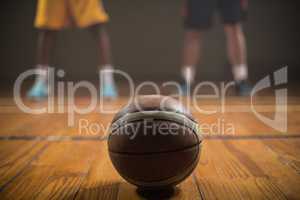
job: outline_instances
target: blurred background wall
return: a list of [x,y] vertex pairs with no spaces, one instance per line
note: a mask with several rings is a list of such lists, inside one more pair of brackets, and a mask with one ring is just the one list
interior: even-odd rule
[[[178,80],[181,60],[181,50],[183,33],[181,11],[184,0],[153,0],[149,1],[133,0],[105,0],[105,5],[111,17],[111,22],[109,26],[113,47],[114,63],[118,68],[127,72],[136,80]],[[250,77],[253,81],[263,77],[276,69],[289,65],[289,79],[293,81],[299,81],[300,63],[300,29],[299,24],[300,14],[296,0],[250,0],[249,20],[244,25],[248,46],[248,56],[250,71]],[[1,46],[0,52],[1,82],[14,81],[18,74],[35,65],[35,51],[37,32],[33,27],[33,23],[35,15],[36,0],[29,0],[23,1],[13,0],[11,1],[2,1],[0,10],[1,32],[0,42]],[[58,36],[52,59],[53,66],[66,70],[66,79],[97,79],[96,73],[96,47],[87,31],[74,29],[61,32]],[[231,80],[231,75],[226,56],[225,47],[225,40],[220,23],[216,20],[215,27],[206,34],[204,47],[203,62],[198,66],[197,79],[202,80]]]

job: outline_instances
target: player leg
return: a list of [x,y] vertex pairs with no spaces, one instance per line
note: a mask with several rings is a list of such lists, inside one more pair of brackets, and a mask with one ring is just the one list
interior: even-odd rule
[[106,29],[105,24],[98,24],[90,27],[89,29],[93,37],[95,38],[98,49],[99,54],[98,59],[99,57],[98,65],[99,63],[99,74],[102,74],[101,79],[102,77],[101,84],[101,93],[104,97],[108,97],[113,98],[117,97],[117,91],[113,75],[113,69],[111,51],[110,39]]
[[37,56],[36,67],[38,70],[38,74],[36,75],[35,82],[33,86],[28,93],[28,97],[37,99],[45,97],[48,95],[48,76],[49,60],[50,52],[52,48],[54,40],[55,35],[55,31],[47,30],[40,30],[38,34],[37,52],[36,54]]
[[185,83],[183,87],[183,93],[185,94],[194,81],[196,65],[199,63],[201,55],[201,49],[204,32],[206,30],[211,26],[211,18],[213,14],[214,8],[214,1],[210,0],[187,0],[186,3],[185,23],[185,29],[183,49],[182,77],[183,77]]
[[35,26],[39,31],[38,35],[37,52],[36,54],[37,56],[36,60],[38,72],[35,82],[33,86],[28,93],[28,97],[33,98],[38,100],[48,95],[48,71],[50,60],[50,54],[54,43],[56,32],[68,25],[67,7],[65,1],[57,0],[39,0],[38,2],[35,22]]
[[195,72],[195,68],[198,63],[200,59],[202,42],[203,32],[198,30],[186,30],[184,34],[183,55],[183,60],[182,75],[184,80],[187,85],[191,85],[194,81]]
[[226,34],[227,44],[227,51],[229,60],[232,66],[233,73],[235,81],[242,81],[247,79],[248,77],[246,55],[246,44],[244,34],[242,30],[242,27],[240,23],[235,23],[237,24],[225,24],[224,29]]
[[88,29],[95,40],[98,48],[99,54],[99,64],[98,62],[99,70],[99,74],[101,83],[100,86],[100,92],[104,97],[113,98],[117,97],[117,92],[115,84],[113,77],[113,69],[111,52],[111,48],[109,36],[106,29],[106,25],[109,20],[109,18],[103,6],[102,1],[96,0],[86,0],[84,1],[71,1],[70,7],[74,17],[77,24],[80,28],[88,28]]
[[236,83],[236,88],[239,95],[249,95],[251,88],[247,82],[248,77],[247,54],[245,36],[242,27],[241,22],[244,18],[244,15],[241,3],[241,0],[220,0],[220,8],[224,23],[224,30],[226,35],[227,43],[227,51],[229,60],[232,67],[232,71],[234,79]]
[[101,66],[105,66],[110,65],[112,64],[111,47],[110,43],[110,39],[106,29],[106,25],[104,24],[97,24],[99,25],[94,25],[89,28],[89,30],[96,42],[99,52],[98,60],[98,64]]

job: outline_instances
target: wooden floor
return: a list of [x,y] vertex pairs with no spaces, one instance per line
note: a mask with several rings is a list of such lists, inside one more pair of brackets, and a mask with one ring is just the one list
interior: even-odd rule
[[[222,134],[206,135],[199,164],[193,174],[176,188],[173,195],[166,197],[162,194],[148,194],[138,193],[135,187],[127,183],[117,174],[108,157],[106,141],[101,139],[98,135],[79,133],[79,119],[85,119],[107,125],[114,115],[94,112],[83,115],[75,115],[75,127],[67,127],[67,114],[52,114],[32,115],[21,112],[15,105],[11,98],[0,98],[0,199],[119,199],[131,200],[138,199],[184,199],[188,200],[199,199],[300,199],[300,97],[289,97],[288,114],[288,133],[281,133],[262,123],[251,111],[249,105],[249,99],[245,98],[232,97],[226,101],[225,112],[208,115],[197,113],[194,107],[192,111],[195,116],[201,123],[214,124],[221,118],[224,124],[233,124],[235,128],[235,133],[230,135]],[[262,97],[255,101],[257,111],[267,116],[272,116],[275,110],[273,97]],[[207,100],[199,102],[204,110],[220,109],[220,102]],[[127,102],[125,97],[113,102],[107,102],[105,106],[111,108],[118,108]],[[87,101],[84,97],[76,99],[79,105],[85,105]],[[47,105],[43,103],[28,103],[34,106]]]

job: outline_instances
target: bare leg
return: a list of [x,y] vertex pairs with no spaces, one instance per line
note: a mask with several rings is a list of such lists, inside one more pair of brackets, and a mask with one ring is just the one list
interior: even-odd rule
[[195,66],[198,64],[200,57],[200,48],[202,41],[202,32],[196,31],[186,31],[184,40],[183,59],[183,66]]
[[242,30],[242,26],[239,24],[232,24],[228,25],[225,25],[224,28],[226,34],[227,42],[227,51],[230,62],[232,66],[233,73],[235,81],[246,80],[248,77],[247,61],[246,45],[243,31]]
[[55,31],[45,30],[41,30],[39,33],[38,38],[37,51],[36,56],[37,54],[36,62],[38,66],[49,66],[50,58],[50,53],[53,46],[54,41],[55,37]]
[[182,74],[184,78],[187,83],[192,83],[194,78],[195,71],[195,67],[198,63],[200,59],[201,52],[202,38],[203,33],[199,31],[197,31],[189,30],[185,32],[184,40],[183,57],[183,65]]
[[242,28],[240,24],[234,24],[230,25],[225,25],[224,29],[226,34],[227,40],[227,50],[229,59],[232,66],[232,70],[235,82],[236,82],[236,90],[239,95],[244,96],[249,96],[251,92],[251,86],[247,83],[248,75],[248,71],[246,51],[246,44],[244,34],[242,30]]
[[111,52],[111,48],[109,36],[106,30],[105,25],[101,24],[102,25],[98,24],[98,25],[91,26],[89,29],[92,35],[95,39],[97,43],[99,54],[99,62],[98,60],[99,68],[99,72],[101,84],[100,85],[101,91],[100,89],[101,94],[105,97],[112,98],[116,98],[117,96],[117,92],[113,76],[113,69]]
[[54,40],[55,33],[54,31],[46,30],[41,30],[39,33],[38,37],[37,56],[36,60],[37,66],[36,66],[39,70],[38,74],[36,75],[35,82],[33,86],[30,90],[28,94],[28,97],[33,98],[38,100],[48,95],[48,82],[47,84],[48,72],[49,62],[50,52],[52,48]]
[[99,58],[98,62],[99,66],[103,66],[112,65],[111,47],[110,42],[109,36],[106,30],[105,25],[101,25],[100,24],[90,27],[89,29],[92,35],[95,39],[96,40],[99,53],[98,59]]

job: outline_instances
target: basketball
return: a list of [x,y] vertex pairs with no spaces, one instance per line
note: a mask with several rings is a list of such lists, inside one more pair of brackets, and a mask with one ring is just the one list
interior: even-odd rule
[[173,98],[165,96],[153,95],[148,95],[135,98],[129,105],[119,111],[115,116],[111,124],[108,140],[108,149],[110,158],[115,168],[124,179],[133,184],[141,188],[152,189],[157,189],[171,187],[177,185],[191,174],[197,165],[201,148],[202,137],[198,134],[197,130],[198,125],[190,113],[180,102]]

